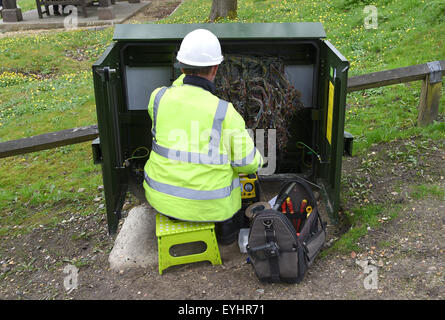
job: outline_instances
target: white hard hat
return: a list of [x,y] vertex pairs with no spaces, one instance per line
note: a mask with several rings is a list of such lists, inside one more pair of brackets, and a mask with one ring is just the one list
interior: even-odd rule
[[218,38],[211,32],[205,29],[196,29],[185,36],[180,46],[180,49],[177,55],[177,60],[180,62],[174,65],[179,68],[195,67],[202,67],[218,65],[224,60],[221,51],[221,47]]

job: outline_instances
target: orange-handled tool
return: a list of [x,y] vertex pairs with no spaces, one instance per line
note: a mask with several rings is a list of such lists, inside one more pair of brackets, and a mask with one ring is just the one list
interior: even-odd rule
[[283,202],[281,206],[281,212],[284,214],[286,214],[286,202]]
[[[292,202],[289,196],[288,198],[287,196],[286,201],[287,207],[289,208],[291,216],[292,215],[295,213],[294,210]],[[296,219],[292,218],[294,219],[291,219],[295,229],[297,229],[296,223]]]
[[305,199],[303,199],[300,206],[300,214],[303,214],[306,208],[307,202],[307,200]]
[[[305,199],[303,199],[300,205],[300,217],[301,215],[302,216],[305,211],[306,205],[307,207],[307,200]],[[299,230],[301,222],[301,217],[298,219],[297,227],[296,228],[297,232],[301,231]]]
[[295,213],[293,207],[293,205],[289,196],[286,200],[286,203],[290,211],[290,214],[294,214]]

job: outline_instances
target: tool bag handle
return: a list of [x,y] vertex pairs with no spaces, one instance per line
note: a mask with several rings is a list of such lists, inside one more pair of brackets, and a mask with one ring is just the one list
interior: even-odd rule
[[[279,247],[278,250],[277,254],[270,258],[269,261],[270,265],[271,277],[272,281],[276,282],[280,281],[280,273],[278,257],[279,251]],[[271,224],[267,226],[265,224],[265,231],[266,241],[269,243],[275,243],[278,247],[275,236],[275,232],[273,228],[273,223],[271,223]]]
[[[304,179],[297,176],[291,180],[286,182],[280,189],[279,193],[278,191],[278,196],[276,201],[275,206],[278,202],[280,207],[282,203],[283,203],[289,194],[286,192],[284,192],[288,190],[286,190],[291,184],[296,183],[302,185],[305,190],[309,195],[311,199],[310,200],[312,204],[313,207],[315,207],[316,203],[314,194],[312,190],[309,186],[309,185]],[[289,191],[290,191],[294,188],[292,188]]]

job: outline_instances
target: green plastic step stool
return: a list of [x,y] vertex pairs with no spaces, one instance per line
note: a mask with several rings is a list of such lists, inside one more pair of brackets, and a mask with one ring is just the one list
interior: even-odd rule
[[[158,264],[159,274],[162,274],[163,270],[171,266],[201,261],[209,261],[214,265],[218,265],[222,264],[215,232],[215,223],[192,222],[177,220],[172,220],[161,214],[156,214],[156,235],[158,239]],[[204,252],[178,256],[172,256],[170,253],[170,248],[175,245],[190,243],[199,241],[205,242],[206,248]]]

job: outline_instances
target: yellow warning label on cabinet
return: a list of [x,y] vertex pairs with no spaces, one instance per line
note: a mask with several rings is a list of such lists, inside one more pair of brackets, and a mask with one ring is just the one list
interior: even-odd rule
[[329,83],[328,104],[327,123],[326,135],[327,139],[330,144],[332,144],[332,132],[333,112],[334,92],[334,87],[333,83],[330,80]]

